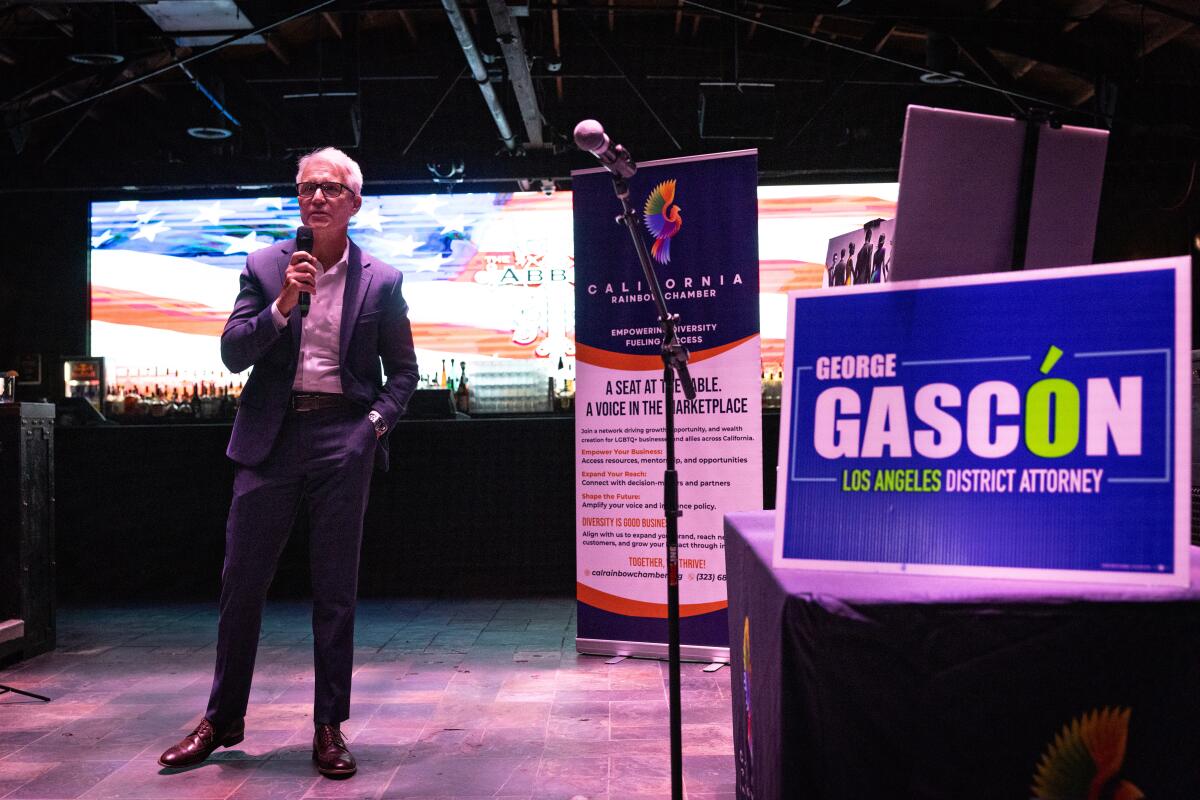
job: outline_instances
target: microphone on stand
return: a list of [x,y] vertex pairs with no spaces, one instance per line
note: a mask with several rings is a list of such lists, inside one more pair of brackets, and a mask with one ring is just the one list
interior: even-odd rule
[[579,148],[592,153],[600,162],[604,168],[618,178],[627,180],[636,173],[637,166],[628,152],[623,146],[613,144],[598,121],[588,119],[580,122],[574,129],[574,141]]
[[[309,227],[303,225],[297,228],[296,237],[296,250],[307,252],[311,254],[314,246],[313,230]],[[302,317],[306,317],[309,312],[311,300],[311,295],[307,292],[300,292],[298,303]]]

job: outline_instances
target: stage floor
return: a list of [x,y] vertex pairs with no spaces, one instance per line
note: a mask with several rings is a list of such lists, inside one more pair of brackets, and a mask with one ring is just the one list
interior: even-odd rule
[[[575,600],[555,599],[363,601],[359,603],[352,716],[343,726],[360,766],[357,776],[338,782],[320,777],[310,760],[312,698],[310,607],[302,603],[270,603],[265,617],[245,741],[190,770],[165,771],[155,762],[161,751],[191,730],[202,714],[210,685],[215,646],[215,604],[60,609],[58,649],[0,672],[0,682],[53,697],[49,705],[12,694],[0,695],[0,798],[161,798],[173,800],[279,798],[519,798],[526,800],[661,798],[670,794],[665,664],[631,659],[612,665],[574,652]],[[706,675],[695,663],[683,665],[685,787],[690,800],[731,800],[734,796],[729,669]]]

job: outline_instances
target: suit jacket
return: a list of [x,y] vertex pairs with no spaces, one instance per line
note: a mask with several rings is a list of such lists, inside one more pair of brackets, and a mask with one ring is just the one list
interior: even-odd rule
[[[254,367],[243,389],[227,453],[237,463],[251,467],[264,461],[272,449],[287,411],[298,364],[301,333],[301,315],[295,310],[282,332],[275,327],[270,307],[281,291],[285,272],[295,246],[294,238],[250,254],[240,278],[240,291],[221,337],[221,359],[232,373]],[[420,377],[405,302],[402,293],[402,273],[361,250],[350,241],[340,332],[340,378],[344,397],[362,405],[364,418],[371,408],[379,412],[391,430],[403,414]],[[388,451],[385,434],[376,450],[376,465],[388,469]],[[386,382],[381,378],[380,363],[386,375]]]
[[856,257],[854,282],[856,285],[869,283],[871,279],[872,257],[872,245],[868,244],[864,244]]

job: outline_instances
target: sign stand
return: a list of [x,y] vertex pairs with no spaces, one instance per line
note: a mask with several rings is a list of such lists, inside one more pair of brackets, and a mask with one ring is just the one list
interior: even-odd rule
[[1016,117],[1026,123],[1019,178],[1016,216],[1013,232],[1012,261],[1012,270],[1016,271],[1025,269],[1033,204],[1040,136],[1044,125],[1056,130],[1061,129],[1062,123],[1053,113],[1039,109],[1030,109]]
[[51,702],[50,698],[42,695],[22,690],[9,686],[0,684],[0,694],[13,693],[24,696],[47,702]]

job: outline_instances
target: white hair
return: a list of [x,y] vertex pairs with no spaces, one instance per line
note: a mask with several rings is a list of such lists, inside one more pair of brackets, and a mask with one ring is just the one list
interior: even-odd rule
[[357,163],[344,152],[334,147],[324,147],[313,151],[301,157],[298,162],[296,182],[301,182],[301,176],[307,164],[313,160],[323,161],[340,168],[345,175],[347,185],[354,194],[361,195],[363,178],[361,169]]

